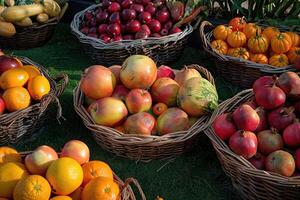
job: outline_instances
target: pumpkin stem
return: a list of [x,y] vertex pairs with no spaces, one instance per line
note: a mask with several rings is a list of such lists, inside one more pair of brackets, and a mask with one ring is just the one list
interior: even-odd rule
[[272,127],[270,129],[272,134],[274,134],[278,133],[278,130],[276,128]]

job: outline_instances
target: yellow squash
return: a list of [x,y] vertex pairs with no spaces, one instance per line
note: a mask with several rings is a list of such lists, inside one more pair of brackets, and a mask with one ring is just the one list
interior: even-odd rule
[[2,16],[7,22],[17,22],[22,20],[25,18],[37,15],[43,12],[44,11],[44,7],[40,4],[30,4],[32,5],[27,5],[15,6],[9,7],[3,11]]
[[16,22],[14,22],[15,25],[22,26],[22,27],[31,26],[33,24],[32,20],[28,17],[26,18],[23,19],[23,20]]
[[12,23],[0,21],[0,36],[7,37],[13,37],[11,36],[15,35],[16,31],[15,27]]

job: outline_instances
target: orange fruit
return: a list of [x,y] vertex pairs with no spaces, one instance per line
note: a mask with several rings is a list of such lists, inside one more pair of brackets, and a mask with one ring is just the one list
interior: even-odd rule
[[43,177],[39,175],[30,175],[25,178],[21,180],[17,183],[13,194],[14,200],[49,200],[51,193],[51,188],[47,180]]
[[0,165],[0,197],[2,197],[11,198],[13,194],[13,191],[15,187],[19,180],[28,176],[28,172],[27,172],[25,167],[23,164],[16,162],[7,162],[9,163],[4,163]]
[[19,64],[19,67],[22,67],[23,66],[23,62],[22,64],[21,60],[17,59],[19,58],[13,57]]
[[24,88],[22,87],[13,87],[15,88],[11,88],[4,91],[3,96],[2,96],[6,104],[6,106],[7,110],[11,112],[27,108],[30,104],[30,100],[31,100],[29,92]]
[[68,195],[75,191],[82,183],[83,179],[83,171],[81,167],[77,161],[71,158],[67,157],[63,157],[56,160],[52,162],[47,170],[46,175],[46,177],[52,187],[53,191],[54,194],[63,195]]
[[29,79],[31,79],[39,75],[41,75],[41,74],[38,68],[32,65],[25,65],[21,68],[24,70],[28,73],[29,77]]
[[0,200],[10,200],[8,198],[4,198],[0,197]]
[[72,200],[72,198],[68,196],[56,196],[50,199],[51,200]]
[[47,78],[41,75],[39,75],[29,80],[28,86],[28,90],[32,98],[36,100],[41,100],[43,96],[49,93],[50,91],[50,84]]
[[9,70],[8,70],[1,74],[0,79],[0,87],[4,90],[10,88],[22,86],[26,84],[29,78],[29,76],[27,72],[21,68],[14,68]]
[[0,148],[0,165],[1,163],[12,162],[21,162],[22,160],[21,161],[21,156],[15,149],[5,146],[1,147]]
[[102,177],[98,177],[94,179],[93,179],[84,187],[81,198],[83,200],[99,200],[97,199],[106,200],[119,200],[120,198],[120,189],[117,183],[110,179],[111,178]]
[[82,187],[78,187],[80,188],[77,188],[74,192],[69,195],[70,196],[72,200],[80,200],[81,198],[81,196],[83,188]]
[[100,161],[90,161],[82,166],[84,178],[83,176],[83,186],[84,186],[91,180],[98,177],[106,177],[111,179],[112,181],[113,179],[113,172],[110,167],[109,165],[104,162]]

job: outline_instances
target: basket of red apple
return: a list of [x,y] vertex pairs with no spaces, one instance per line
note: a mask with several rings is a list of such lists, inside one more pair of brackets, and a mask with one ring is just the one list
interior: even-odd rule
[[100,4],[91,6],[75,15],[71,25],[72,32],[78,39],[82,45],[84,50],[94,63],[106,65],[119,64],[130,55],[140,54],[149,56],[159,63],[167,64],[174,61],[180,57],[187,42],[188,36],[194,29],[189,23],[195,20],[206,7],[200,5],[199,1],[188,1],[184,3],[180,1],[166,0],[131,0],[117,1],[103,0]]
[[278,77],[274,76],[264,76],[256,80],[253,85],[253,89],[244,90],[232,98],[222,102],[212,115],[211,121],[213,125],[205,131],[206,135],[211,139],[213,146],[222,165],[224,172],[231,178],[233,186],[238,190],[244,199],[295,199],[299,198],[300,192],[300,178],[299,174],[300,166],[300,125],[299,121],[300,111],[300,78],[295,72],[285,72]]
[[29,139],[34,139],[41,131],[45,124],[46,119],[54,117],[51,115],[57,113],[57,118],[61,117],[61,107],[58,98],[63,92],[67,84],[69,78],[64,73],[55,78],[51,77],[47,70],[43,67],[27,58],[23,57],[14,57],[3,55],[0,58],[0,86],[1,90],[0,103],[0,145],[16,143],[20,141],[24,142]]
[[206,128],[210,113],[218,106],[218,97],[214,83],[214,80],[209,71],[204,68],[197,65],[193,65],[185,66],[181,71],[173,71],[169,66],[161,66],[157,69],[155,62],[149,57],[142,55],[134,55],[129,57],[123,62],[122,66],[115,65],[108,68],[97,65],[92,66],[86,69],[78,86],[74,91],[74,104],[75,110],[82,119],[85,125],[91,132],[97,143],[105,149],[123,157],[138,160],[146,161],[154,159],[170,158],[181,154],[191,149],[199,134]]
[[142,200],[146,199],[142,189],[137,180],[133,178],[127,178],[124,183],[114,172],[109,164],[103,161],[97,160],[90,160],[90,151],[88,147],[84,142],[77,140],[71,140],[65,144],[60,152],[58,152],[50,146],[44,145],[40,146],[33,151],[21,152],[7,146],[0,146],[0,198],[18,200],[26,199],[51,200],[70,200],[74,199],[79,200],[94,200],[98,199],[121,200],[136,200],[136,197],[130,185],[136,186],[140,195]]

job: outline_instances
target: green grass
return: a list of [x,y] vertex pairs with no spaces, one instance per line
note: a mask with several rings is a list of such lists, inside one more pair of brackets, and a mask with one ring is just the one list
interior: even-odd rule
[[[132,177],[137,178],[143,188],[148,200],[154,199],[158,194],[168,200],[229,199],[239,199],[231,185],[230,179],[225,176],[209,141],[207,137],[201,136],[198,144],[193,151],[187,154],[170,161],[166,160],[154,161],[147,163],[138,162],[120,158],[112,154],[107,152],[95,143],[89,132],[85,127],[73,109],[72,89],[77,85],[83,70],[91,64],[88,58],[84,53],[78,42],[71,34],[67,24],[60,24],[52,40],[46,46],[29,50],[16,51],[12,52],[16,55],[26,56],[48,68],[52,75],[56,75],[62,72],[67,73],[71,81],[60,99],[63,109],[63,116],[67,119],[59,124],[54,120],[48,124],[42,135],[33,142],[25,144],[21,144],[17,146],[17,150],[32,150],[40,145],[45,144],[52,146],[58,151],[61,149],[64,143],[71,139],[79,139],[87,143],[91,151],[91,158],[102,160],[110,164],[115,173],[124,180],[128,177]],[[180,61],[171,66],[178,68],[185,64],[199,63],[214,72],[213,64],[209,62],[207,58],[202,51],[187,47]],[[238,89],[223,81],[220,77],[216,77],[220,99],[223,100],[232,96]]]

